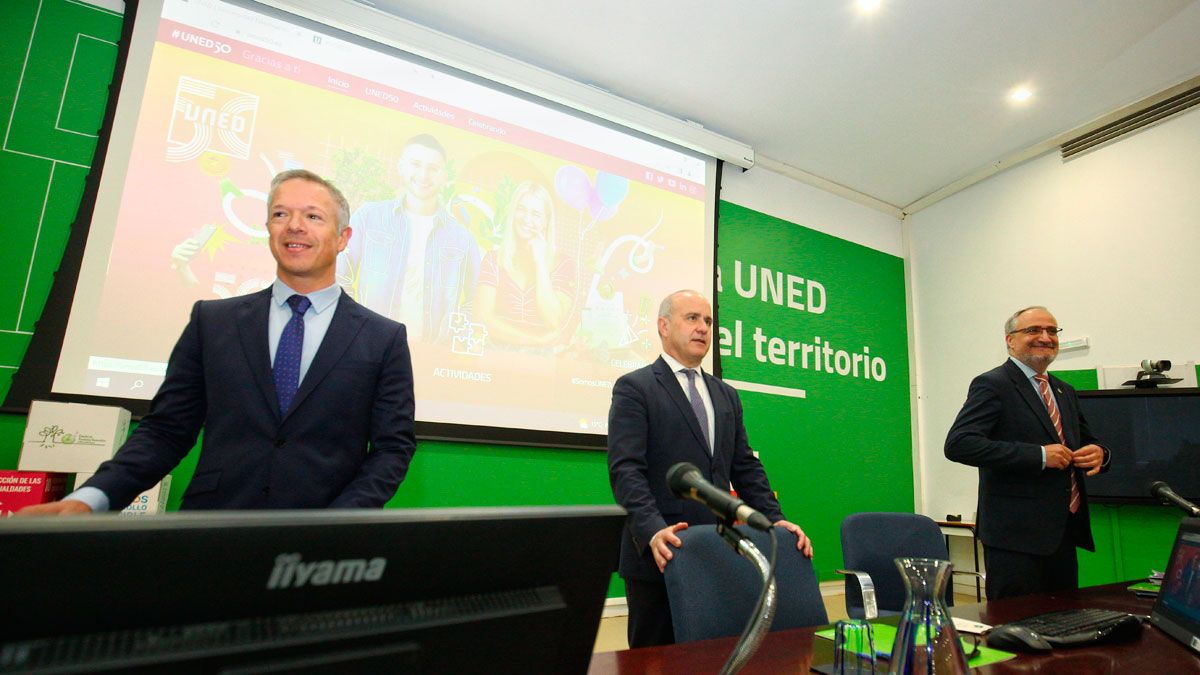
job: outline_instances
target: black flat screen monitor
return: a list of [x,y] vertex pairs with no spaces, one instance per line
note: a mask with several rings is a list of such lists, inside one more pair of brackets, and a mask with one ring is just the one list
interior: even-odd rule
[[1195,651],[1200,652],[1200,518],[1186,518],[1181,521],[1161,589],[1151,615],[1151,623]]
[[1112,457],[1108,472],[1086,478],[1089,501],[1116,503],[1158,503],[1150,494],[1149,487],[1155,481],[1167,482],[1177,494],[1194,501],[1200,499],[1200,388],[1164,388],[1087,391],[1078,392],[1081,410],[1092,431],[1111,451]]
[[50,519],[11,518],[0,521],[0,573],[6,596],[5,626],[0,631],[0,671],[86,672],[575,673],[586,673],[617,552],[625,513],[617,506],[525,508],[179,514],[142,518],[99,516]]

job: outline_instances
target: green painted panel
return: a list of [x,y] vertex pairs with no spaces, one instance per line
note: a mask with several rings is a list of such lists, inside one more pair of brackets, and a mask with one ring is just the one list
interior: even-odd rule
[[96,136],[101,129],[107,96],[107,84],[111,80],[117,57],[117,45],[112,41],[81,34],[77,39],[67,81],[64,88],[62,104],[56,126],[63,131]]
[[[69,105],[80,109],[67,115],[72,122],[99,119],[106,104],[106,89],[95,85],[109,82],[115,64],[116,50],[111,49],[103,53],[95,47],[78,48],[81,42],[117,43],[123,21],[120,15],[88,5],[64,0],[46,0],[38,4],[31,39],[8,32],[8,38],[28,44],[28,49],[20,64],[13,64],[21,74],[6,149],[83,166],[90,165],[96,141],[93,122],[84,125],[94,129],[88,134],[62,125],[62,110]],[[91,58],[93,62],[79,65],[80,82],[72,89],[68,86],[79,58]],[[83,82],[83,78],[93,78],[93,83]]]
[[66,246],[71,224],[74,220],[81,200],[88,169],[58,163],[54,169],[46,194],[46,202],[27,271],[27,276],[18,328],[25,331],[33,331],[47,300],[54,277]]
[[[38,10],[37,3],[26,0],[20,1],[0,2],[0,21],[5,28],[6,40],[0,40],[0,82],[0,108],[5,114],[1,119],[7,119],[7,113],[11,112],[13,98],[22,76],[29,43],[28,37],[32,34],[34,21]],[[11,174],[5,173],[6,178]]]
[[388,507],[423,507],[588,504],[614,504],[607,476],[606,458],[603,452],[517,447],[502,447],[474,444],[421,441],[406,479]]
[[1082,391],[1098,390],[1098,378],[1097,369],[1091,369],[1069,370],[1055,370],[1051,369],[1049,372],[1069,384],[1077,390]]
[[[39,236],[43,209],[51,172],[50,162],[9,152],[0,152],[0,171],[15,194],[22,195],[21,199],[10,200],[6,207],[5,226],[5,246],[0,247],[0,330],[15,330],[22,310],[27,279],[29,274],[34,246]],[[10,361],[10,352],[0,350],[0,365],[18,365],[19,361]],[[59,227],[66,231],[70,223],[59,223]],[[71,208],[78,208],[78,198]],[[18,358],[25,352],[22,346]],[[40,313],[40,306],[35,317]]]
[[721,361],[724,378],[803,391],[804,398],[745,390],[741,393],[750,443],[758,452],[787,517],[803,527],[814,541],[816,571],[821,579],[836,579],[833,570],[841,565],[839,527],[846,514],[863,511],[913,511],[914,499],[906,308],[902,259],[727,202],[721,202],[719,234]]
[[1183,515],[1176,507],[1152,505],[1139,506],[1107,506],[1106,508],[1114,512],[1121,538],[1118,549],[1123,573],[1119,578],[1133,578],[1147,576],[1152,569],[1164,572],[1179,523]]
[[0,414],[0,469],[15,470],[18,465],[24,431],[26,425],[27,417],[23,415]]
[[[0,253],[0,331],[18,331],[14,334],[0,334],[0,366],[16,366],[23,357],[28,338],[42,310],[75,215],[107,100],[107,87],[114,68],[122,18],[118,13],[70,0],[43,0],[0,3],[0,19],[6,27],[6,38],[0,51],[0,118],[8,121],[0,154],[0,175],[4,175],[12,192],[22,196],[9,205],[6,222],[7,245]],[[3,389],[10,385],[11,373],[3,375]]]
[[1101,584],[1124,578],[1120,573],[1121,560],[1117,550],[1120,539],[1120,532],[1117,520],[1112,510],[1101,505],[1091,504],[1089,508],[1096,551],[1091,553],[1078,548],[1079,573],[1081,585],[1086,586]]
[[[19,364],[27,348],[31,338],[31,333],[25,333],[4,331],[0,331],[0,365],[13,366]],[[40,313],[41,308],[39,305],[38,309]]]

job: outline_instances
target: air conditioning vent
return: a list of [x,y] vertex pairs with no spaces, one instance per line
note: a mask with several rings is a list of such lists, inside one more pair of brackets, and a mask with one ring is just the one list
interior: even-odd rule
[[1068,141],[1061,145],[1061,153],[1064,160],[1116,140],[1125,135],[1157,123],[1182,112],[1200,103],[1200,85],[1181,93]]

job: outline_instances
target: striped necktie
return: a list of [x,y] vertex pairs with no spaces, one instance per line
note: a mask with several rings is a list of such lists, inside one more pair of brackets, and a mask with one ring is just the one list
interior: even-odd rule
[[[1066,443],[1062,428],[1061,417],[1054,398],[1051,393],[1047,374],[1038,374],[1033,377],[1038,383],[1040,393],[1061,443],[1065,446]],[[1077,512],[1081,502],[1081,496],[1074,468],[1068,467],[1070,477],[1071,491],[1069,510],[1072,514]]]

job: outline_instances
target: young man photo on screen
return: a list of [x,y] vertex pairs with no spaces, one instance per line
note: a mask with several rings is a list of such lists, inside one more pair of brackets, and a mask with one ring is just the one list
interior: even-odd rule
[[246,296],[195,303],[189,322],[169,357],[165,379],[152,402],[150,412],[112,459],[102,464],[92,478],[63,501],[29,507],[18,515],[119,510],[160,481],[189,452],[202,428],[204,437],[196,469],[182,500],[183,509],[278,509],[383,506],[403,480],[415,449],[412,369],[404,326],[366,309],[344,293],[335,280],[336,258],[351,238],[348,204],[337,188],[314,173],[294,169],[275,176],[267,199],[269,247],[277,263],[277,279],[271,287]]
[[339,258],[338,279],[357,301],[371,309],[405,324],[411,340],[446,341],[450,332],[448,316],[451,312],[468,310],[478,277],[481,255],[475,239],[465,227],[452,217],[441,202],[441,194],[447,180],[445,148],[432,135],[422,134],[409,139],[404,148],[397,166],[401,179],[401,195],[395,199],[365,203],[353,214],[350,224],[357,234]]
[[987,598],[993,600],[1035,593],[1078,588],[1077,547],[1095,551],[1088,511],[1085,477],[1108,469],[1110,454],[1092,434],[1081,413],[1075,390],[1067,383],[1045,372],[1058,354],[1060,329],[1054,316],[1045,307],[1033,306],[1016,311],[1003,325],[1009,358],[1002,365],[976,377],[970,384],[965,402],[950,430],[943,449],[948,459],[979,468],[977,520],[979,537],[984,546]]
[[619,571],[625,582],[629,615],[628,631],[630,648],[674,643],[674,634],[663,572],[682,543],[676,533],[692,524],[715,524],[718,518],[701,504],[676,497],[667,487],[666,472],[676,463],[689,462],[701,468],[704,478],[719,488],[733,487],[744,501],[780,527],[795,534],[797,548],[812,557],[812,545],[800,527],[785,520],[762,465],[749,446],[739,396],[734,388],[699,369],[710,348],[714,329],[710,302],[697,291],[684,290],[669,295],[660,305],[657,323],[663,354],[654,363],[620,377],[614,385],[608,423],[608,467],[614,498],[629,512],[622,541]]

